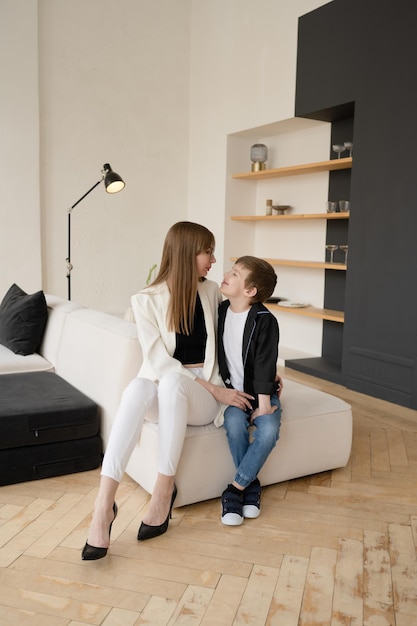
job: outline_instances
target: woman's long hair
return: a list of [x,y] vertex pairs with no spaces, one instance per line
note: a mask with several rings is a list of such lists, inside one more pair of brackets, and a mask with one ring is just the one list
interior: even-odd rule
[[162,257],[159,271],[152,285],[156,285],[166,281],[170,290],[170,302],[167,314],[167,326],[169,330],[179,333],[189,335],[193,329],[198,283],[200,279],[197,272],[197,264],[196,259],[197,255],[210,249],[214,250],[215,242],[214,236],[206,227],[192,222],[185,221],[174,224],[169,230],[166,236],[163,248]]

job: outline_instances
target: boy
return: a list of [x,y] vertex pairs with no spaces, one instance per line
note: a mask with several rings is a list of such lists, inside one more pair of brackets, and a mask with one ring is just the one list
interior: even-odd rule
[[[252,395],[252,409],[245,410],[229,405],[224,412],[224,424],[230,449],[236,469],[235,477],[222,494],[222,523],[226,525],[240,525],[244,518],[256,518],[260,513],[261,486],[257,476],[279,437],[281,410],[278,388],[280,383],[276,379],[276,368],[278,353],[279,329],[276,319],[263,304],[273,293],[277,280],[273,267],[266,261],[250,256],[243,256],[238,259],[230,271],[225,274],[220,290],[227,299],[219,305],[218,352],[220,373],[225,385]],[[248,431],[251,426],[255,426],[252,442]]]

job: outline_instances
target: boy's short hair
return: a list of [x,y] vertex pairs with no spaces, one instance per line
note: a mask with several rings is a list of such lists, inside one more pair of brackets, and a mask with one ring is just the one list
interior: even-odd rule
[[271,264],[265,260],[252,256],[241,256],[235,262],[235,264],[239,264],[250,272],[249,273],[245,281],[245,287],[249,289],[253,287],[257,289],[256,295],[252,298],[251,303],[264,302],[271,296],[274,291],[277,281],[277,276]]

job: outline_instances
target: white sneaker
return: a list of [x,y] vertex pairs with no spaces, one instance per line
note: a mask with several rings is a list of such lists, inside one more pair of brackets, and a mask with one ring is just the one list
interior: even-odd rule
[[257,478],[243,491],[243,502],[242,513],[245,518],[257,518],[260,514],[261,485]]
[[242,524],[244,519],[243,512],[243,494],[239,495],[230,490],[229,491],[229,485],[222,494],[222,513],[221,520],[224,525],[236,526]]

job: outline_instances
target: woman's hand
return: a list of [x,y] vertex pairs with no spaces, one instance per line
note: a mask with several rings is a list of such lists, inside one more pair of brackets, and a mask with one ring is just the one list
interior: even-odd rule
[[247,409],[252,410],[252,405],[250,401],[254,399],[253,396],[242,391],[239,391],[235,389],[216,387],[215,393],[212,394],[215,398],[217,400],[223,404],[234,406],[243,410]]
[[206,388],[217,401],[223,404],[234,406],[243,410],[252,409],[252,405],[250,401],[254,399],[250,394],[231,388],[221,387],[208,382],[200,378],[196,378],[196,381]]

